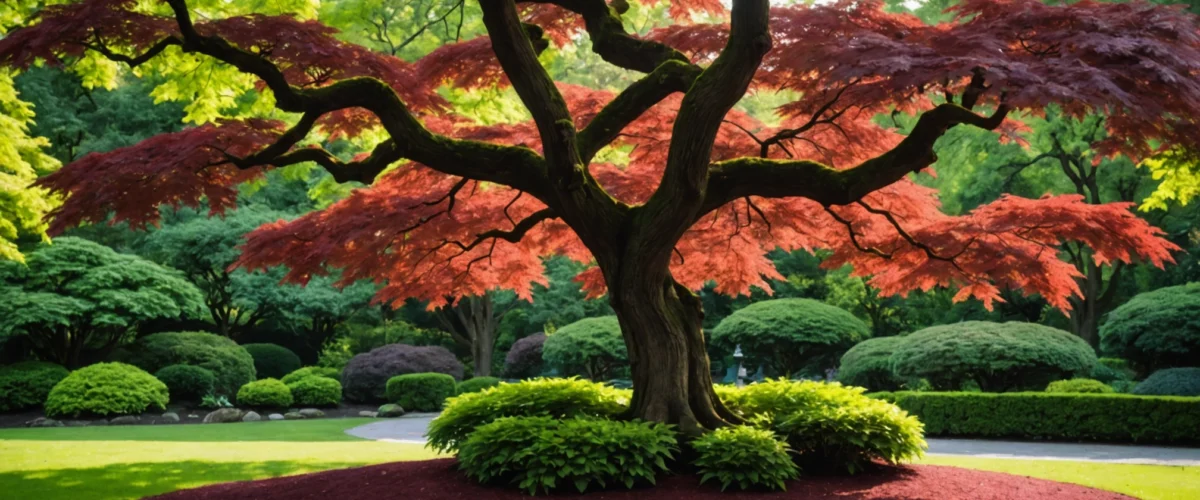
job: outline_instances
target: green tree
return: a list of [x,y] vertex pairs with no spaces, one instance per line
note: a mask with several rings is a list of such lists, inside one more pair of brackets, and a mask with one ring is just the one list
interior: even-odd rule
[[[29,125],[33,122],[34,114],[32,105],[19,99],[9,70],[0,70],[0,137],[4,137],[4,145],[0,147],[0,260],[23,260],[22,255],[18,248],[18,242],[44,239],[47,226],[42,220],[55,204],[48,192],[42,189],[28,187],[40,175],[48,173],[60,167],[58,162],[43,151],[49,144],[47,139],[30,134]],[[0,24],[0,37],[5,32]]]

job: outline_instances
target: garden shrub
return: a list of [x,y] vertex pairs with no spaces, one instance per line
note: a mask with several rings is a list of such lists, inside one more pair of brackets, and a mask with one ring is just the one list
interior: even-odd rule
[[517,340],[506,354],[504,372],[507,377],[514,378],[527,378],[539,376],[543,371],[543,347],[547,337],[544,333],[538,333]]
[[257,378],[280,378],[301,368],[302,363],[299,357],[292,351],[280,345],[268,343],[254,343],[241,345],[253,358]]
[[338,380],[320,376],[309,376],[286,384],[292,395],[295,405],[315,407],[337,407],[341,401],[342,395],[342,386]]
[[715,348],[731,353],[739,344],[751,365],[758,364],[765,365],[773,374],[788,377],[803,370],[821,372],[825,369],[835,367],[843,354],[854,345],[870,337],[870,327],[848,311],[812,299],[777,299],[758,302],[736,311],[721,321],[711,332],[711,343]]
[[1137,385],[1137,382],[1126,380],[1116,380],[1109,384],[1116,393],[1127,394],[1132,394]]
[[97,416],[139,414],[149,409],[164,410],[169,400],[169,393],[166,385],[138,367],[121,363],[99,363],[73,371],[49,392],[45,405],[47,415],[53,417]]
[[340,382],[341,372],[335,368],[315,366],[311,366],[298,369],[289,373],[281,378],[280,380],[286,384],[291,384],[308,377],[322,377],[331,379]]
[[743,490],[758,488],[786,490],[786,481],[797,478],[799,472],[788,453],[787,445],[778,439],[772,431],[748,426],[723,427],[690,442],[697,454],[694,463],[703,483],[715,478],[720,484],[723,491],[732,484]]
[[1084,340],[1067,332],[1037,324],[1016,322],[1000,323],[969,321],[960,323],[931,327],[906,335],[892,356],[893,367],[898,376],[909,378],[925,378],[938,390],[959,390],[967,381],[974,381],[983,391],[996,392],[1021,389],[1042,390],[1050,381],[1088,376],[1097,362],[1093,349]]
[[47,396],[55,385],[68,376],[69,372],[62,366],[51,363],[39,361],[25,361],[6,366],[0,367],[0,412],[18,411],[27,409],[40,407],[45,403]]
[[668,425],[638,421],[616,421],[587,418],[556,419],[548,417],[504,417],[479,427],[462,446],[457,459],[468,476],[483,483],[512,483],[531,494],[570,487],[582,492],[596,486],[623,485],[628,489],[639,483],[653,483],[657,475],[667,471],[667,461],[672,458],[677,440],[676,434]]
[[344,398],[349,402],[362,403],[381,403],[386,401],[386,385],[389,379],[398,375],[414,373],[443,373],[460,380],[463,375],[463,366],[450,350],[437,346],[413,346],[402,344],[394,344],[379,348],[354,356],[342,371],[341,380]]
[[1132,392],[1138,395],[1165,396],[1200,396],[1200,368],[1171,368],[1156,371],[1136,386]]
[[183,364],[203,367],[211,371],[216,378],[214,389],[215,393],[230,395],[235,394],[241,386],[256,379],[254,360],[244,348],[228,338],[205,332],[165,332],[148,335],[138,340],[128,348],[124,361],[151,372],[155,372],[167,366],[178,364]]
[[481,391],[488,388],[496,386],[501,384],[501,379],[494,377],[475,377],[457,384],[456,394],[463,394]]
[[867,339],[853,346],[842,356],[837,375],[838,380],[844,384],[862,387],[872,391],[896,390],[901,388],[905,381],[894,373],[891,364],[891,356],[898,346],[904,341],[903,337],[893,336]]
[[1200,443],[1196,429],[1200,428],[1200,398],[1149,397],[1120,394],[1081,394],[1036,392],[1014,393],[896,392],[872,394],[872,397],[888,400],[917,417],[924,423],[926,433],[931,436],[997,438],[1036,440],[1091,441],[1124,443],[1158,443],[1171,444]]
[[1101,351],[1107,356],[1116,356],[1131,361],[1143,374],[1164,368],[1195,366],[1200,358],[1200,283],[1190,283],[1185,285],[1162,288],[1137,295],[1108,314],[1106,322],[1100,329],[1100,339]]
[[921,422],[892,404],[865,396],[863,388],[843,386],[837,383],[777,379],[756,383],[723,395],[727,406],[757,426],[768,427],[783,437],[796,455],[797,464],[804,471],[857,472],[874,460],[895,463],[920,456],[925,446]]
[[209,369],[198,366],[176,364],[165,367],[157,371],[154,376],[168,387],[170,397],[172,401],[200,401],[204,396],[212,393],[215,382],[215,376]]
[[1112,387],[1100,381],[1091,379],[1070,379],[1051,382],[1046,388],[1044,392],[1055,393],[1093,393],[1098,394],[1111,393],[1115,392]]
[[448,400],[442,413],[431,422],[427,434],[429,446],[435,450],[448,453],[457,451],[473,430],[502,417],[542,416],[561,419],[579,416],[606,418],[615,416],[627,410],[631,393],[625,390],[611,388],[599,383],[578,379],[546,378],[499,385],[486,391],[463,394]]
[[436,411],[441,409],[446,399],[455,395],[457,387],[455,379],[449,375],[438,373],[419,373],[395,376],[386,382],[386,395],[389,402],[398,404],[407,411],[428,412]]
[[546,364],[559,370],[564,374],[584,376],[595,381],[610,379],[616,370],[628,366],[628,356],[618,320],[614,315],[605,317],[587,318],[565,326],[547,336],[542,348],[542,356]]
[[266,378],[245,384],[237,391],[237,404],[245,406],[271,408],[287,408],[293,404],[293,396],[289,387],[279,380],[271,378]]

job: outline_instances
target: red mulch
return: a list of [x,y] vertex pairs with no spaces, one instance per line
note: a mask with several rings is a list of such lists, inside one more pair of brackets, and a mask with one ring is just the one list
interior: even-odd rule
[[[765,493],[721,493],[715,484],[700,485],[696,476],[675,476],[662,478],[657,487],[597,492],[584,495],[558,494],[549,497],[615,500],[619,499],[722,500],[746,498],[797,499],[872,499],[1005,500],[1026,499],[1085,500],[1127,499],[1131,497],[1082,486],[1006,474],[950,467],[921,465],[889,468],[849,477],[811,477],[791,482],[787,492]],[[238,500],[362,499],[367,500],[400,499],[427,500],[500,500],[529,498],[516,489],[481,486],[469,480],[459,471],[453,458],[424,461],[400,462],[254,481],[226,483],[170,493],[153,498],[168,500]]]

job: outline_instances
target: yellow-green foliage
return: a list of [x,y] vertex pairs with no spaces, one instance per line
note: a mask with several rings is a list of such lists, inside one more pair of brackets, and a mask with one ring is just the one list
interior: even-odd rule
[[287,384],[296,405],[304,406],[327,407],[337,406],[341,400],[342,387],[338,380],[320,376],[308,376]]
[[336,381],[340,381],[340,371],[334,368],[311,366],[298,369],[284,376],[281,381],[287,384],[291,384],[305,378],[312,377],[325,377]]
[[790,456],[788,446],[778,439],[773,431],[746,426],[722,427],[691,442],[698,455],[693,463],[697,467],[702,483],[714,479],[721,483],[722,491],[734,484],[741,490],[760,488],[786,490],[785,481],[797,478],[799,472]]
[[289,387],[277,379],[267,378],[245,384],[237,391],[237,404],[254,407],[285,408],[291,406],[293,402],[293,396]]
[[1102,382],[1090,379],[1071,379],[1052,382],[1046,387],[1045,392],[1054,393],[1114,393],[1113,388]]
[[148,373],[134,366],[121,363],[99,363],[82,368],[73,372],[56,385],[49,393],[45,405],[46,414],[53,417],[95,415],[103,416],[112,415],[139,414],[149,409],[164,410],[169,400],[169,393],[166,385]]
[[[45,234],[47,227],[44,218],[56,203],[46,190],[28,187],[39,176],[56,170],[60,165],[57,160],[44,153],[42,149],[50,144],[45,138],[29,136],[29,126],[34,118],[34,111],[30,104],[20,100],[14,87],[11,70],[0,68],[0,139],[0,189],[0,259],[23,261],[23,255],[17,250],[16,241],[20,238],[36,237],[49,241]],[[12,11],[0,10],[0,35],[7,21],[4,16],[14,15]]]

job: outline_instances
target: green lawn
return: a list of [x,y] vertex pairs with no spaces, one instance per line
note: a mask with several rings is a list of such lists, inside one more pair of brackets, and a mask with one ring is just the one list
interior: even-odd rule
[[1079,484],[1122,493],[1147,500],[1200,499],[1200,467],[1163,466],[1048,460],[1024,460],[1000,458],[983,458],[941,455],[932,455],[924,458],[919,463],[937,465],[945,465],[1000,472]]

